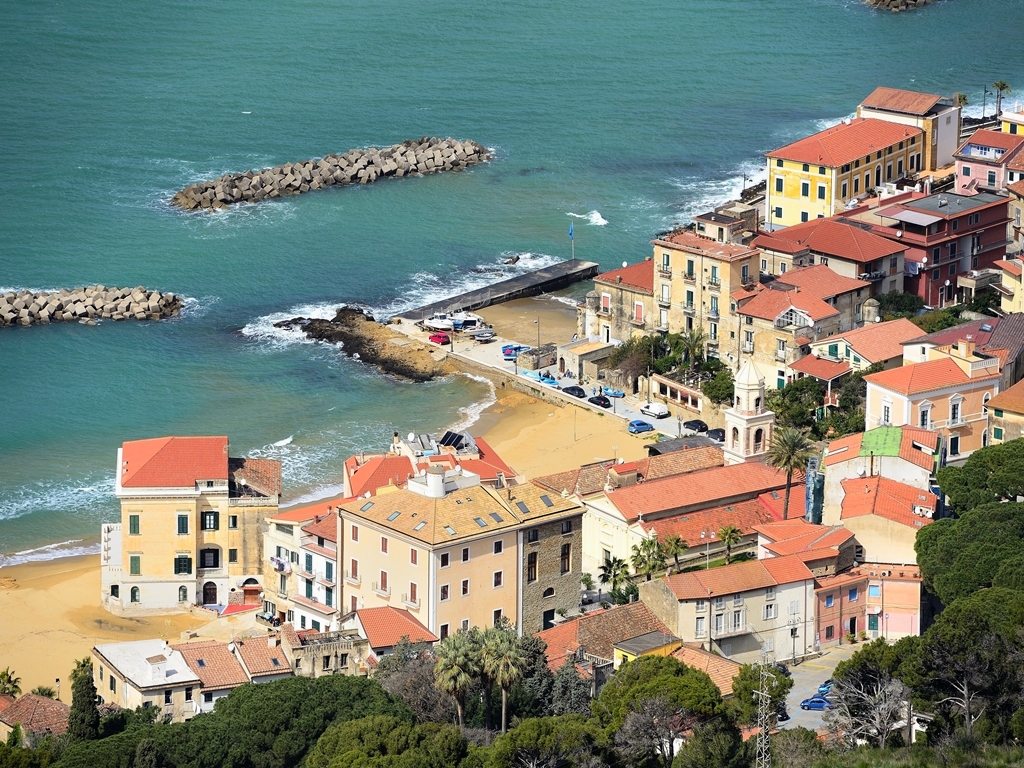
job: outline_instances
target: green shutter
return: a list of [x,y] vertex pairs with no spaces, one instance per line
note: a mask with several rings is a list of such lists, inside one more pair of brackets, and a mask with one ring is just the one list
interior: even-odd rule
[[180,515],[179,513],[177,520],[177,533],[180,535],[184,535],[188,534],[189,522],[188,515]]
[[868,631],[878,631],[879,625],[878,615],[868,615]]
[[140,575],[141,567],[141,557],[138,555],[130,555],[130,575]]
[[307,553],[305,556],[305,570],[308,574],[313,572],[313,559],[312,555]]
[[327,607],[333,607],[333,590],[330,588],[325,588],[325,602]]
[[313,581],[309,579],[305,579],[305,595],[308,599],[313,597]]
[[215,510],[213,513],[213,526],[212,530],[219,530],[219,511]]
[[140,531],[140,522],[139,515],[129,515],[129,531],[130,535],[139,535]]
[[1003,418],[1003,411],[999,409],[994,409],[994,413],[995,417],[999,418]]
[[993,439],[999,440],[1003,439],[1003,429],[997,427],[993,429]]
[[830,344],[828,347],[828,353],[830,357],[835,358],[839,358],[838,351],[838,344]]

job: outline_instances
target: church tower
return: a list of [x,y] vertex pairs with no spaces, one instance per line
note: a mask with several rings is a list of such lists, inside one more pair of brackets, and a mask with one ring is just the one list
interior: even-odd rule
[[724,411],[726,437],[724,451],[726,464],[731,465],[759,459],[766,453],[771,444],[774,428],[775,414],[765,408],[764,401],[765,391],[764,384],[749,360],[744,360],[734,382],[734,396],[732,406]]

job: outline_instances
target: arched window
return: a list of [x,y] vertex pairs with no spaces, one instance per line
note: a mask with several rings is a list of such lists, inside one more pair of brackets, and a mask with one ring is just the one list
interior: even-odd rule
[[754,452],[760,452],[763,446],[764,433],[762,429],[758,428],[754,434]]
[[178,594],[178,602],[186,602],[188,599],[188,592],[186,586],[183,585],[179,587]]
[[731,434],[731,447],[735,449],[738,447],[739,439],[739,432],[738,428],[734,427]]
[[140,591],[139,587],[132,587],[130,593],[130,600],[132,603],[136,603],[140,602]]
[[550,587],[545,590],[543,594],[543,598],[549,598],[555,596],[555,592],[554,588]]

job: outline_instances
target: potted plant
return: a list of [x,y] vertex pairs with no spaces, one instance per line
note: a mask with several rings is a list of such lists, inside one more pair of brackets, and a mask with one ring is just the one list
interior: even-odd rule
[[856,636],[851,632],[845,635],[844,639],[848,644],[852,644],[856,643]]
[[860,639],[861,641],[865,641],[868,639],[868,635],[866,630],[861,630],[859,634]]
[[594,580],[591,574],[588,572],[582,574],[581,579],[582,586],[588,591],[593,590],[594,586]]

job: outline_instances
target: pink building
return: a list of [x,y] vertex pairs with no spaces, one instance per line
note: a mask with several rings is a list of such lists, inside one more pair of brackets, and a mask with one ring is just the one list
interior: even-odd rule
[[980,191],[997,191],[1004,190],[1010,180],[1007,173],[1009,164],[1020,155],[1024,144],[1024,135],[1016,135],[983,129],[979,129],[961,146],[954,155],[956,162],[956,192],[963,195],[973,195]]
[[818,577],[815,592],[817,627],[817,643],[821,648],[839,644],[846,635],[852,634],[858,639],[872,640],[882,636],[891,642],[909,636],[920,636],[923,612],[920,568],[916,566],[893,565],[882,563],[867,563],[835,576]]

